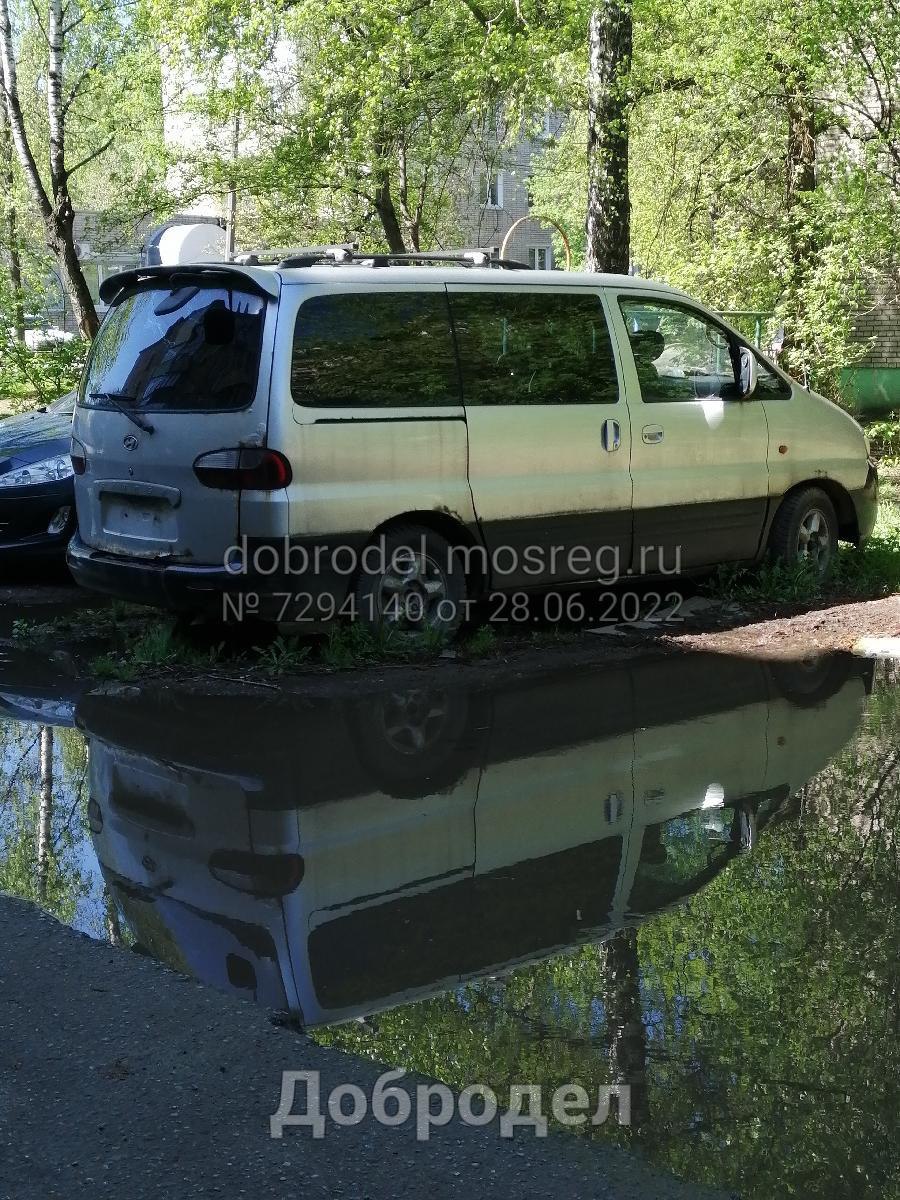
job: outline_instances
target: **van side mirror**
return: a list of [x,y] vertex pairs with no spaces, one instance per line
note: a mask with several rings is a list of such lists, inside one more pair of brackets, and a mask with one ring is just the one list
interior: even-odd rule
[[755,391],[757,383],[757,362],[755,354],[748,347],[741,347],[740,354],[740,389],[741,399],[750,399]]

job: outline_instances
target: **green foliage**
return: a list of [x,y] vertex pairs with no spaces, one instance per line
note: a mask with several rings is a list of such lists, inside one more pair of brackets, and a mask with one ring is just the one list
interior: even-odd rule
[[865,426],[865,432],[869,439],[872,452],[878,459],[895,460],[900,459],[900,413],[892,413],[879,420],[868,422]]
[[[629,95],[632,256],[644,275],[668,281],[717,308],[773,312],[766,339],[781,325],[786,333],[785,364],[795,376],[838,398],[839,371],[866,353],[867,343],[853,334],[852,321],[874,281],[896,260],[896,191],[900,168],[900,121],[896,119],[900,74],[900,13],[874,0],[857,5],[811,0],[780,8],[769,0],[700,0],[699,4],[678,7],[663,0],[639,0],[634,6],[635,44]],[[536,211],[559,220],[569,230],[579,262],[583,256],[584,199],[587,187],[586,120],[579,76],[565,104],[573,114],[559,139],[536,165],[532,182]],[[790,130],[803,127],[820,139],[809,175],[785,163]]]
[[75,387],[80,377],[88,346],[80,337],[69,341],[55,341],[33,350],[15,338],[8,327],[9,315],[0,310],[0,403],[19,412],[38,405],[48,405]]

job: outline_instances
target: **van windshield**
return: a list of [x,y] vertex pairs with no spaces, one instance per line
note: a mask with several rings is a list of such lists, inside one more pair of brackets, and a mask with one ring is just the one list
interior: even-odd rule
[[256,394],[265,310],[264,298],[237,289],[178,285],[174,287],[146,287],[130,292],[108,312],[91,350],[86,374],[79,395],[79,405],[95,408],[131,406],[147,411],[216,411],[245,409]]

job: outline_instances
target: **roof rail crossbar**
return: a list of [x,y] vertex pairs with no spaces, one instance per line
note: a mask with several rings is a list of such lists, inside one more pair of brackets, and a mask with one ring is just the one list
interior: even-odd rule
[[369,261],[375,266],[383,266],[395,263],[453,262],[472,267],[496,267],[508,269],[528,269],[527,265],[516,260],[495,258],[488,250],[465,250],[463,251],[435,251],[361,254],[355,257]]
[[338,244],[299,248],[291,251],[284,256],[278,264],[279,268],[300,267],[312,266],[318,263],[330,261],[338,263],[349,261],[355,257],[355,253],[359,247],[358,243],[345,243]]
[[528,265],[517,260],[494,258],[494,251],[487,249],[470,249],[455,251],[368,252],[359,250],[358,242],[333,245],[303,248],[278,252],[280,259],[263,259],[252,253],[238,256],[234,261],[243,265],[260,265],[265,262],[276,262],[279,268],[301,268],[327,264],[355,264],[380,267],[396,264],[420,264],[432,262],[456,263],[470,267],[494,267],[506,269],[525,270],[529,269]]

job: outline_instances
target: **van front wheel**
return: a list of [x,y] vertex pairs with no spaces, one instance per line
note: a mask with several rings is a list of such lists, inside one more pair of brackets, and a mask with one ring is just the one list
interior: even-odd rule
[[454,555],[453,547],[443,536],[423,526],[409,525],[390,530],[368,546],[363,556],[355,587],[356,618],[376,628],[409,636],[419,636],[432,632],[449,637],[457,631],[466,617],[468,587],[462,564]]
[[833,503],[821,489],[811,487],[791,495],[783,501],[774,519],[769,540],[770,550],[774,558],[787,564],[799,563],[806,564],[822,579],[827,575],[837,550],[838,536],[838,525]]

